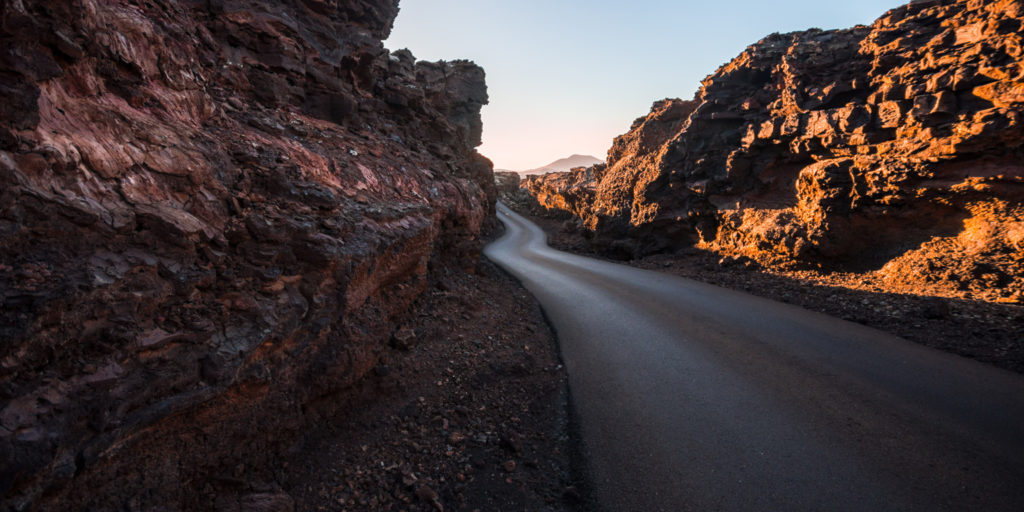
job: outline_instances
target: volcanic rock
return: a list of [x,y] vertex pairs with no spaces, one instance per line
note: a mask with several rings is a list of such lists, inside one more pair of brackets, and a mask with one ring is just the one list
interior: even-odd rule
[[540,204],[549,209],[579,217],[585,216],[594,202],[596,197],[597,185],[601,180],[607,167],[603,164],[597,164],[590,167],[583,167],[575,168],[567,172],[549,173],[524,178],[520,186],[527,189],[537,200]]
[[487,102],[483,70],[468,61],[418,63],[407,50],[390,53],[381,46],[398,11],[397,0],[175,1],[17,0],[0,6],[0,403],[0,510],[190,510],[227,502],[244,509],[290,509],[288,496],[253,486],[253,468],[271,468],[306,421],[304,405],[341,391],[375,367],[395,325],[401,325],[412,303],[442,271],[473,267],[479,250],[481,229],[492,212],[495,193],[490,163],[474,151],[481,137],[480,107]]
[[520,188],[521,177],[518,173],[510,171],[496,171],[494,173],[496,186],[499,196],[516,194]]
[[543,206],[575,215],[594,232],[593,242],[606,248],[625,244],[635,257],[694,246],[745,256],[770,266],[882,271],[891,282],[940,288],[991,300],[1019,300],[1024,289],[1024,251],[1019,234],[1024,223],[1024,35],[1024,4],[1018,0],[930,0],[892,9],[871,25],[831,31],[813,30],[767,36],[705,79],[693,102],[670,100],[656,103],[650,114],[617,139],[608,156],[608,167],[529,179],[523,184]]

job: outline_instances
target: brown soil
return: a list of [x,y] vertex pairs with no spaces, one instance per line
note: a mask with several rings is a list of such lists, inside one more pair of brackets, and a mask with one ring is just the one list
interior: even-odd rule
[[391,341],[394,346],[367,379],[338,399],[347,402],[344,407],[322,407],[342,412],[322,417],[303,445],[295,447],[287,465],[287,492],[294,500],[296,510],[569,510],[579,505],[572,472],[565,371],[558,358],[555,339],[534,299],[514,280],[483,259],[472,276],[456,272],[427,292],[417,307],[418,315]]
[[[764,269],[745,259],[723,258],[715,253],[696,249],[686,249],[673,254],[658,254],[619,263],[664,272],[792,304],[873,327],[921,344],[981,361],[1018,373],[1024,372],[1024,306],[947,297],[928,296],[905,288],[895,291],[870,273],[828,273],[813,271],[785,271]],[[583,230],[578,229],[576,222],[539,217],[526,213],[520,212],[542,227],[549,236],[548,244],[557,249],[602,259],[608,259],[593,250]]]

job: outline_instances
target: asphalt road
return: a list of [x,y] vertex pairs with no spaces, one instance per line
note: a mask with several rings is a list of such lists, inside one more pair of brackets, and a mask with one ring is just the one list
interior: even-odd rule
[[557,332],[570,383],[595,502],[606,511],[701,511],[724,510],[763,511],[1024,511],[1024,376],[924,347],[870,328],[792,306],[672,276],[555,251],[547,247],[543,231],[499,203],[499,215],[508,232],[485,249],[486,255],[518,278],[537,297]]

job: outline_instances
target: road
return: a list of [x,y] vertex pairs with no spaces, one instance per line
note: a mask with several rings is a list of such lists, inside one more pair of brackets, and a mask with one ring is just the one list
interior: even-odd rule
[[547,247],[544,231],[499,203],[499,217],[508,231],[484,250],[486,255],[515,276],[536,296],[556,330],[567,371],[594,501],[606,511],[846,511],[1024,510],[1024,377],[900,339],[877,330],[792,306],[681,278],[556,251]]

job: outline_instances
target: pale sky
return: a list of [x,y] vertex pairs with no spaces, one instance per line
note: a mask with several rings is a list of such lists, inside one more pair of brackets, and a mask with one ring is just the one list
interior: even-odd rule
[[613,138],[627,131],[635,118],[645,115],[654,101],[668,97],[691,98],[703,78],[769,33],[819,28],[844,28],[871,23],[889,9],[905,3],[900,0],[734,0],[730,1],[644,0],[401,0],[401,10],[385,47],[394,50],[408,47],[419,60],[471,59],[486,70],[490,104],[483,109],[484,133],[480,152],[493,160],[497,169],[526,170],[578,152],[604,158]]

